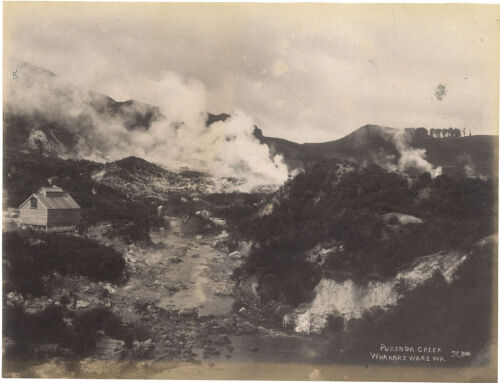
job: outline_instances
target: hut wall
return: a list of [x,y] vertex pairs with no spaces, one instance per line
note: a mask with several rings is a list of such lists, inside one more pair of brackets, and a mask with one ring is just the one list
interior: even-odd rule
[[30,207],[29,200],[24,206],[20,208],[20,220],[22,225],[47,225],[48,211],[43,205],[39,203],[36,209]]
[[54,226],[69,226],[78,225],[80,221],[80,209],[50,209],[48,212],[48,219],[47,224],[49,227]]

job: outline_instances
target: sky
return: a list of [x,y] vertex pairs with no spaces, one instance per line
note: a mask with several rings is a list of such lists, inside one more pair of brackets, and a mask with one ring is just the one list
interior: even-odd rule
[[[22,60],[49,70],[79,87],[104,93],[119,101],[133,99],[161,106],[163,97],[178,97],[184,105],[191,103],[190,93],[178,93],[163,80],[173,76],[188,89],[199,89],[208,112],[216,113],[241,111],[252,118],[267,136],[281,137],[298,142],[319,142],[337,139],[368,123],[399,128],[422,126],[429,128],[465,127],[475,134],[497,134],[500,42],[500,6],[426,5],[258,4],[157,4],[112,3],[93,4],[75,3],[4,3],[4,57]],[[447,93],[438,97],[435,92],[441,84]]]

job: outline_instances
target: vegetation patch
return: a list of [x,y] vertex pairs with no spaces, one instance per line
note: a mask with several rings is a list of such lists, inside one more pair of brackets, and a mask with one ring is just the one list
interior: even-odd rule
[[[242,235],[257,242],[248,260],[237,273],[238,278],[255,274],[259,279],[261,297],[265,300],[275,300],[295,305],[312,298],[312,290],[322,275],[339,281],[350,279],[363,284],[370,280],[383,280],[395,276],[400,269],[418,257],[449,249],[470,249],[476,241],[496,231],[496,181],[445,175],[433,179],[426,173],[414,179],[395,173],[390,173],[375,165],[356,169],[345,174],[339,173],[337,162],[325,162],[315,164],[286,184],[279,193],[280,198],[273,202],[273,208],[270,214],[246,220],[238,227]],[[342,251],[338,251],[327,257],[320,269],[307,261],[305,254],[316,245],[331,240],[341,241],[345,246]],[[419,217],[423,223],[409,223],[402,225],[386,222],[384,215],[393,212]]]
[[[360,319],[353,319],[343,325],[339,325],[339,318],[334,318],[331,322],[331,326],[325,329],[325,334],[332,337],[333,352],[344,361],[370,363],[370,352],[379,352],[380,344],[391,345],[411,345],[415,347],[434,345],[441,347],[448,365],[467,363],[469,359],[463,360],[451,357],[452,351],[459,350],[468,352],[475,357],[486,351],[491,335],[493,267],[493,257],[496,252],[496,241],[488,245],[474,247],[467,259],[458,269],[451,284],[447,283],[442,275],[438,272],[430,279],[401,298],[397,305],[387,310],[377,309],[367,313]],[[338,349],[344,349],[343,353],[339,354]]]
[[72,196],[82,208],[82,219],[80,225],[81,233],[88,227],[100,222],[111,222],[113,226],[115,235],[120,235],[128,243],[139,241],[150,243],[149,232],[152,228],[162,224],[162,220],[157,211],[162,202],[152,198],[131,198],[123,192],[112,187],[98,182],[93,176],[104,168],[103,164],[82,160],[63,159],[45,156],[41,154],[5,151],[4,164],[5,193],[7,197],[7,205],[17,207],[34,192],[51,182],[61,187]]
[[[107,309],[98,308],[77,314],[62,307],[58,307],[53,305],[37,313],[28,313],[20,306],[4,306],[3,313],[3,336],[11,338],[11,344],[6,348],[5,360],[18,360],[26,362],[34,362],[48,357],[58,356],[67,359],[75,358],[79,359],[90,355],[95,351],[96,344],[100,331],[105,335],[124,341],[124,348],[131,348],[134,340],[144,338],[144,331],[124,324],[120,318]],[[48,344],[56,347],[49,348],[42,346]]]
[[14,291],[40,296],[50,292],[53,273],[57,273],[67,276],[83,276],[95,281],[120,282],[125,268],[125,262],[122,255],[113,249],[99,244],[89,239],[75,236],[40,233],[9,232],[3,234],[4,280],[4,291]]

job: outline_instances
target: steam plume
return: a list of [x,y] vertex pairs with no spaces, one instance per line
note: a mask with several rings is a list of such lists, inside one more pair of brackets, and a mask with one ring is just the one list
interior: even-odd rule
[[[34,121],[39,121],[41,115],[46,122],[42,128],[35,122],[31,129],[29,141],[49,145],[47,138],[51,136],[56,145],[50,144],[53,150],[57,149],[62,156],[101,160],[115,160],[132,155],[172,168],[186,167],[206,171],[218,177],[236,177],[243,181],[240,189],[249,190],[258,185],[280,185],[288,178],[288,170],[280,155],[272,156],[267,145],[261,143],[253,136],[254,126],[252,119],[236,109],[228,120],[217,122],[207,127],[207,97],[204,83],[191,79],[187,80],[171,72],[166,72],[160,80],[141,84],[130,84],[131,88],[141,88],[146,102],[159,106],[159,113],[144,126],[136,126],[137,115],[145,115],[151,106],[137,102],[121,104],[119,112],[114,109],[112,100],[102,95],[83,91],[64,82],[49,72],[23,64],[19,65],[19,78],[12,81],[7,88],[6,111],[18,114],[32,114]],[[53,127],[62,126],[69,137],[61,143]]]
[[410,146],[410,137],[408,133],[403,130],[395,130],[394,128],[389,136],[399,154],[399,158],[397,162],[393,162],[394,156],[386,156],[386,159],[380,164],[389,171],[397,172],[403,174],[408,174],[412,172],[421,173],[429,173],[433,179],[434,178],[442,174],[442,168],[438,166],[437,167],[430,163],[426,158],[426,150],[424,149],[414,148]]

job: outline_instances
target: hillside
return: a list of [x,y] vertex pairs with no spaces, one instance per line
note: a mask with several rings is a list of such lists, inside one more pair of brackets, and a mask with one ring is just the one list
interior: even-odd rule
[[[491,274],[489,270],[495,257],[496,211],[496,181],[446,174],[431,178],[426,173],[410,181],[406,176],[389,172],[375,165],[364,167],[354,166],[341,161],[327,161],[312,165],[281,188],[259,214],[239,224],[240,235],[255,242],[249,258],[235,274],[238,281],[238,307],[243,307],[257,320],[273,320],[297,332],[320,333],[334,340],[345,339],[345,359],[367,362],[367,349],[375,350],[381,339],[374,334],[387,334],[385,341],[403,339],[409,344],[419,344],[439,339],[445,347],[452,347],[464,336],[471,341],[467,344],[479,352],[488,338],[488,313],[490,309]],[[480,332],[476,319],[466,314],[469,306],[484,314]],[[408,319],[417,312],[440,312],[437,316],[415,321]],[[406,317],[394,329],[398,335],[392,335],[393,318]]]
[[158,107],[132,100],[118,102],[107,96],[96,92],[81,89],[63,81],[53,73],[25,62],[10,60],[9,67],[16,68],[19,77],[8,82],[4,100],[4,145],[9,148],[30,151],[36,151],[70,158],[96,158],[105,159],[109,148],[106,142],[104,129],[109,129],[117,123],[129,130],[148,130],[152,123],[162,118]]
[[[4,109],[4,146],[13,149],[55,155],[63,158],[90,159],[102,162],[130,155],[125,149],[134,147],[133,135],[121,134],[124,127],[126,132],[148,132],[155,122],[165,119],[158,107],[132,100],[118,102],[103,94],[83,90],[63,82],[53,73],[23,62],[15,62],[20,77],[13,84],[9,83]],[[262,143],[268,145],[270,157],[281,154],[290,170],[299,169],[314,162],[336,158],[362,164],[373,163],[390,168],[396,167],[404,152],[426,159],[436,168],[441,167],[445,173],[464,173],[470,176],[493,176],[497,173],[498,136],[480,136],[433,138],[427,135],[409,134],[401,130],[373,125],[366,125],[340,139],[328,142],[300,144],[279,138],[265,136],[260,128],[254,126],[254,136]],[[206,125],[209,129],[214,123],[227,121],[231,116],[225,113],[216,115],[208,113],[206,117]],[[123,137],[113,145],[108,135]],[[151,142],[145,149],[154,151],[156,142]],[[423,149],[420,154],[412,149]],[[183,126],[180,120],[177,126]]]
[[[353,161],[359,164],[368,163],[380,163],[383,158],[394,156],[391,161],[397,160],[401,154],[393,139],[398,129],[381,127],[374,125],[367,125],[338,140],[321,143],[311,143],[299,144],[279,138],[265,137],[259,129],[257,136],[261,142],[265,143],[272,148],[273,153],[282,154],[288,164],[292,167],[300,167],[316,161],[326,160],[335,158]],[[426,151],[426,159],[434,165],[442,167],[445,172],[461,172],[467,164],[469,171],[488,177],[498,173],[497,165],[498,147],[498,136],[479,135],[479,136],[452,137],[440,138],[411,136],[407,137],[409,147],[422,149]]]

